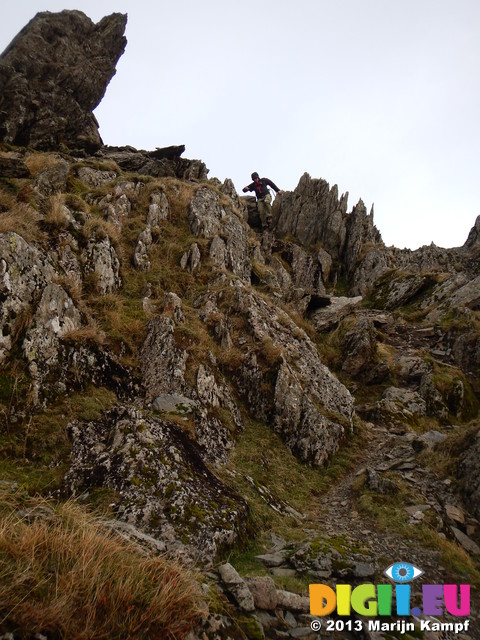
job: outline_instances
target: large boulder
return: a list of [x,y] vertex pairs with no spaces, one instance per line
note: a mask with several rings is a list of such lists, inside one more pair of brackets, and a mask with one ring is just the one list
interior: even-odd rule
[[96,119],[92,112],[104,96],[107,86],[115,72],[115,67],[126,46],[125,29],[127,16],[117,13],[104,18],[96,25],[83,12],[66,10],[59,13],[43,12],[37,14],[14,39],[0,57],[0,140],[12,144],[43,149],[56,148],[61,142],[72,148],[84,148],[91,151],[99,148],[102,144]]
[[198,448],[179,426],[156,417],[149,416],[143,411],[128,405],[117,405],[99,420],[86,423],[75,421],[68,426],[72,444],[71,466],[65,478],[65,490],[77,494],[94,487],[107,487],[119,493],[117,514],[120,520],[128,522],[159,540],[170,555],[210,565],[219,554],[246,537],[248,522],[248,507],[243,499],[211,473],[202,460]]

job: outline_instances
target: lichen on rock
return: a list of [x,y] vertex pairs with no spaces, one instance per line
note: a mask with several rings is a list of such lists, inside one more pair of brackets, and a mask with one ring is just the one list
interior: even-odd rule
[[203,462],[197,446],[190,440],[177,425],[149,415],[131,406],[119,405],[106,413],[101,420],[84,424],[73,422],[69,427],[73,450],[72,464],[65,478],[65,488],[76,495],[93,487],[105,486],[117,491],[120,496],[117,512],[117,516],[164,542],[167,552],[174,557],[180,557],[188,562],[195,561],[204,566],[210,565],[222,549],[226,550],[246,537],[248,522],[248,507],[242,498],[224,485],[208,469]]

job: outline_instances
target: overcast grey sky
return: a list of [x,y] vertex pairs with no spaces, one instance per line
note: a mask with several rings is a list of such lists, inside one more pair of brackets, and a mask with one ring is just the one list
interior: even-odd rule
[[361,197],[369,210],[375,204],[375,223],[387,245],[414,248],[433,242],[442,247],[462,246],[480,210],[480,0],[208,0],[18,0],[13,11],[3,12],[0,28],[0,52],[38,11],[82,10],[95,22],[111,12],[128,13],[127,46],[96,115],[104,143],[147,149],[185,143],[184,157],[202,159],[210,170],[210,177],[232,178],[238,191],[249,182],[252,170],[270,178],[282,189],[294,190],[303,172],[337,185],[340,193],[349,192],[349,212]]

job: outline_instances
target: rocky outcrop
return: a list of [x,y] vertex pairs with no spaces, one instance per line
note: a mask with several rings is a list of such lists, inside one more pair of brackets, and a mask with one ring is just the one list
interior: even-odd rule
[[[150,320],[141,354],[143,378],[146,390],[146,400],[154,410],[164,415],[183,415],[187,423],[189,417],[193,425],[194,437],[205,459],[216,462],[225,462],[228,453],[233,447],[233,431],[240,431],[243,427],[243,420],[229,388],[219,371],[213,354],[209,353],[209,362],[198,362],[189,349],[179,346],[182,330],[185,326],[185,318],[182,311],[180,298],[172,293],[165,296],[163,315],[158,315]],[[187,368],[194,374],[194,382],[188,373]],[[222,417],[222,413],[229,415],[228,422]]]
[[43,380],[48,378],[51,367],[58,369],[58,362],[59,340],[68,333],[80,328],[82,324],[82,318],[80,313],[69,296],[58,284],[48,284],[44,289],[33,319],[32,323],[27,332],[23,344],[23,348],[33,382],[33,402],[37,403]]
[[347,276],[351,276],[362,261],[366,253],[376,245],[383,245],[381,237],[373,222],[374,214],[372,209],[369,215],[362,200],[361,199],[346,219],[345,223],[346,229],[346,234],[345,245],[341,257],[344,264],[344,269]]
[[[121,231],[123,223],[130,213],[132,209],[132,204],[135,204],[144,186],[143,182],[127,180],[118,180],[103,196],[91,195],[87,195],[87,202],[96,206],[103,214],[104,218],[111,222],[117,231]],[[89,172],[87,175],[87,182],[94,180],[103,184],[107,184],[113,181],[110,176],[96,171],[95,173]],[[80,172],[79,176],[86,174]]]
[[74,422],[70,424],[69,431],[72,442],[72,464],[65,478],[65,488],[70,493],[78,494],[90,487],[107,487],[119,493],[120,500],[117,506],[117,514],[120,519],[130,523],[161,541],[170,556],[183,558],[187,562],[195,561],[204,566],[209,566],[222,549],[226,549],[246,537],[248,522],[248,508],[244,500],[223,484],[208,469],[202,461],[197,448],[177,425],[160,419],[146,416],[143,411],[120,404],[105,414],[101,420],[84,424]]
[[[180,153],[177,155],[167,154],[164,156],[157,151],[150,151],[138,150],[132,147],[115,147],[103,146],[95,155],[100,159],[107,159],[115,162],[125,171],[156,177],[175,177],[179,179],[193,181],[201,181],[207,179],[209,171],[205,164],[199,160],[192,160],[181,158]],[[179,151],[183,153],[183,145]]]
[[478,216],[473,227],[472,228],[466,241],[463,248],[467,251],[479,250],[480,240],[480,216]]
[[92,151],[98,149],[102,144],[93,110],[100,102],[115,71],[115,66],[126,45],[126,40],[123,34],[127,19],[126,15],[114,14],[104,18],[96,26],[83,12],[66,10],[59,13],[42,12],[37,14],[9,45],[0,58],[0,140],[12,144],[50,150],[61,144],[77,149],[82,148]]
[[151,267],[151,263],[149,259],[149,249],[153,241],[153,234],[158,232],[161,221],[169,219],[170,215],[170,209],[168,199],[166,195],[163,191],[156,191],[150,195],[150,204],[148,210],[145,229],[139,234],[134,255],[134,264],[140,270],[145,271],[149,271]]
[[101,294],[112,293],[121,286],[120,265],[115,249],[112,245],[109,237],[98,239],[93,236],[89,241],[84,251],[83,256],[86,274],[92,273],[95,281],[94,284],[96,290]]
[[[299,328],[287,314],[276,307],[270,305],[260,296],[238,281],[230,281],[230,290],[227,301],[221,293],[212,293],[197,301],[201,316],[212,328],[219,341],[224,338],[224,328],[231,324],[242,324],[244,331],[239,335],[230,335],[230,348],[233,354],[231,375],[237,392],[248,404],[249,411],[255,418],[269,421],[279,433],[291,451],[301,459],[313,465],[321,465],[339,448],[341,440],[351,432],[353,416],[353,399],[348,391],[321,361],[314,345],[303,330]],[[231,365],[226,357],[227,367]]]
[[321,243],[323,247],[335,260],[339,259],[343,251],[346,237],[345,218],[347,210],[348,193],[338,197],[338,189],[336,185],[331,189],[326,181],[319,179],[312,179],[308,174],[304,174],[294,192],[287,192],[275,201],[275,224],[276,233],[281,237],[289,232],[293,235],[305,246]]
[[[362,200],[347,214],[347,193],[339,198],[336,184],[332,189],[326,181],[311,178],[308,174],[304,174],[294,192],[284,192],[274,203],[275,234],[281,238],[291,234],[312,253],[319,246],[329,262],[327,269],[322,262],[322,282],[328,288],[335,285],[339,279],[348,282],[351,295],[364,295],[381,286],[389,288],[387,304],[391,309],[400,306],[425,293],[435,284],[439,285],[435,295],[437,301],[442,299],[441,283],[450,288],[448,296],[458,285],[452,285],[451,276],[458,269],[459,263],[463,265],[461,286],[471,281],[474,290],[475,263],[472,259],[478,250],[478,219],[472,229],[464,246],[458,249],[443,249],[433,245],[422,247],[415,251],[385,247],[373,221],[373,207],[369,215]],[[390,285],[397,278],[396,292]],[[450,277],[445,282],[446,272]]]
[[42,290],[52,278],[55,272],[52,264],[42,252],[31,246],[18,234],[13,232],[0,235],[0,277],[0,299],[2,303],[0,317],[0,363],[4,362],[19,332],[22,328],[22,318],[28,317],[30,309],[38,292]]
[[190,202],[189,213],[189,222],[192,233],[197,237],[211,239],[210,256],[219,267],[230,271],[244,280],[249,280],[251,269],[247,237],[248,233],[248,227],[240,216],[235,214],[232,207],[225,207],[220,203],[219,198],[212,190],[205,188],[199,188]]
[[[340,277],[354,279],[357,271],[368,254],[374,251],[378,254],[370,266],[368,273],[380,263],[385,267],[387,262],[383,257],[385,250],[381,237],[373,222],[373,209],[368,215],[364,203],[360,200],[351,213],[347,214],[348,193],[338,197],[338,189],[336,185],[331,188],[325,180],[312,179],[308,174],[304,174],[294,192],[288,192],[276,199],[274,205],[275,231],[281,238],[289,234],[293,235],[303,246],[310,247],[321,245],[323,280],[326,285],[336,281]],[[353,294],[362,294],[366,291],[365,281],[368,277],[364,276],[353,290]]]

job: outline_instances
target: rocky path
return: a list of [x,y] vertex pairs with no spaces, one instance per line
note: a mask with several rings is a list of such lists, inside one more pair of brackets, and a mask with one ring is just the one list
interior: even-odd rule
[[363,513],[359,513],[357,501],[358,492],[353,487],[364,479],[365,487],[378,494],[378,503],[382,504],[382,496],[392,494],[396,489],[394,481],[384,476],[386,473],[395,474],[411,485],[412,490],[418,497],[418,508],[408,507],[412,526],[422,521],[427,509],[439,510],[440,506],[435,497],[435,493],[446,495],[448,491],[443,483],[431,473],[417,463],[417,456],[407,434],[390,433],[387,429],[369,424],[369,446],[361,463],[354,472],[332,487],[328,495],[323,498],[322,506],[325,511],[324,532],[329,535],[344,535],[371,548],[372,553],[378,554],[381,549],[387,557],[391,555],[391,549],[395,551],[395,556],[400,560],[406,560],[411,551],[409,542],[402,539],[398,534],[386,533],[379,534],[376,525],[368,520]]
[[[353,640],[383,640],[394,637],[410,637],[372,630],[366,618],[351,616],[350,628],[344,626],[346,618],[322,618],[321,628],[313,631],[311,625],[320,621],[309,615],[309,599],[277,590],[272,577],[311,575],[316,582],[329,584],[333,582],[351,584],[386,582],[381,573],[390,565],[399,562],[413,564],[425,573],[424,581],[434,584],[458,583],[461,579],[441,564],[440,551],[427,545],[427,538],[420,535],[426,524],[441,536],[471,546],[470,553],[476,553],[475,543],[464,531],[475,537],[478,523],[466,513],[451,483],[440,478],[423,462],[434,454],[435,443],[443,437],[437,432],[428,432],[422,435],[396,428],[367,423],[368,445],[356,469],[342,480],[332,486],[319,505],[320,518],[317,526],[304,526],[305,542],[299,546],[272,535],[272,548],[258,557],[267,568],[270,575],[259,578],[241,578],[230,565],[221,568],[220,588],[231,595],[241,609],[250,606],[250,613],[260,625],[264,638],[306,638],[310,640],[322,638]],[[367,517],[359,504],[360,496],[367,491],[374,504],[395,503],[395,496],[399,491],[397,510],[405,513],[403,534],[387,524],[382,531],[378,523]],[[472,612],[468,634],[456,634],[449,631],[427,631],[423,637],[427,640],[477,640],[480,636],[477,595],[472,591]],[[420,582],[411,584],[413,594],[418,588]]]
[[[478,537],[478,522],[468,515],[450,481],[441,479],[421,461],[425,458],[425,452],[434,457],[434,446],[441,436],[436,432],[429,432],[421,436],[399,429],[393,431],[381,426],[368,423],[369,445],[361,462],[355,471],[333,486],[320,504],[325,518],[320,532],[327,537],[343,537],[350,542],[352,549],[363,548],[366,576],[375,567],[378,572],[395,562],[407,562],[422,569],[429,583],[460,582],[459,578],[441,565],[440,552],[415,535],[422,523],[427,522],[442,537],[457,541],[469,553],[478,558],[480,550],[472,538]],[[407,529],[411,527],[412,536],[399,534],[393,528],[380,532],[377,524],[370,520],[359,510],[357,485],[363,482],[379,505],[393,496],[398,486],[398,480],[405,486],[414,504],[406,505]],[[478,612],[478,596],[472,591],[472,603],[471,628],[465,638],[480,638],[480,622]],[[458,637],[440,634],[428,636],[432,639]]]

